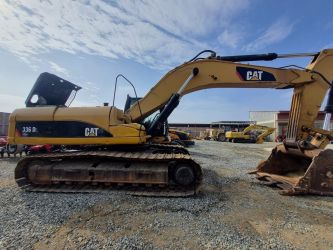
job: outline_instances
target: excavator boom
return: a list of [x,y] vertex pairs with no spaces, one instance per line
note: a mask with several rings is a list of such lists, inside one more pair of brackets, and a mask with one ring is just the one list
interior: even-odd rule
[[[130,116],[132,121],[139,121],[165,106],[170,99],[172,95],[177,93],[181,96],[196,91],[209,88],[272,88],[279,89],[294,88],[294,95],[298,102],[307,102],[295,104],[301,118],[297,127],[296,131],[289,131],[290,136],[297,137],[293,132],[302,137],[301,126],[311,127],[315,119],[324,97],[330,86],[329,79],[332,79],[332,71],[330,68],[332,61],[332,50],[325,50],[318,54],[305,70],[290,68],[276,68],[237,63],[227,61],[219,60],[219,57],[193,61],[182,65],[169,72],[148,92],[146,96],[131,107],[126,113]],[[182,86],[193,73],[193,69],[198,69],[199,73],[188,82],[187,86]],[[317,92],[314,98],[313,94],[313,89]],[[302,95],[302,99],[296,97]]]
[[276,128],[272,128],[264,126],[263,125],[262,132],[261,134],[257,136],[256,141],[256,143],[263,143],[266,137],[274,133],[275,129]]

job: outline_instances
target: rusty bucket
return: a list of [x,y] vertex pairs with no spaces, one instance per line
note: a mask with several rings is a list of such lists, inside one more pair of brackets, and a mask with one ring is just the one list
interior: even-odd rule
[[253,172],[259,180],[270,186],[274,186],[283,190],[279,193],[286,195],[309,194],[333,196],[333,150],[329,149],[324,150],[318,149],[300,151],[299,149],[288,149],[282,144],[274,148],[268,159],[259,163],[255,172]]

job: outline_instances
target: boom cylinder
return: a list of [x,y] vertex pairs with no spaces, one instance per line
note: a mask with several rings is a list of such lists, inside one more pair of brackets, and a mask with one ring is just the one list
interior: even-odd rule
[[266,54],[256,54],[246,55],[226,56],[217,56],[216,59],[218,60],[235,62],[250,61],[270,61],[274,60],[278,58],[283,58],[302,57],[316,56],[319,54],[317,53],[308,53],[288,54],[282,54],[272,53],[268,53]]
[[192,73],[181,86],[176,94],[173,94],[157,118],[157,120],[156,118],[148,129],[148,134],[152,135],[158,126],[158,125],[166,121],[167,119],[173,111],[178,105],[180,100],[180,95],[183,90],[192,79],[199,73],[199,69],[195,67],[192,71]]

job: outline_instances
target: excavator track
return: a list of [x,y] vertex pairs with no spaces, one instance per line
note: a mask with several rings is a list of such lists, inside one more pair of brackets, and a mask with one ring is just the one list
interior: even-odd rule
[[202,172],[201,168],[181,147],[165,145],[153,145],[154,150],[148,150],[132,152],[120,151],[86,151],[64,152],[28,156],[19,161],[15,170],[15,178],[19,187],[27,191],[42,192],[63,192],[67,193],[84,192],[103,192],[114,190],[125,192],[133,195],[146,196],[182,197],[194,195],[198,192],[202,181]]

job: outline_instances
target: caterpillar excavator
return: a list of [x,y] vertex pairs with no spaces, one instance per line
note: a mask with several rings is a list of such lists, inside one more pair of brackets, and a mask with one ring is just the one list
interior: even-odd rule
[[185,147],[188,147],[194,145],[195,143],[190,133],[187,133],[187,132],[174,129],[169,128],[168,133],[170,137],[171,142],[176,143]]
[[260,144],[264,142],[265,138],[271,134],[275,131],[275,128],[268,127],[262,125],[252,124],[244,129],[243,131],[239,132],[230,131],[226,132],[225,136],[228,141],[231,142],[243,142],[256,143]]
[[[15,172],[15,178],[19,187],[31,191],[64,192],[86,192],[112,189],[125,190],[139,195],[182,196],[193,195],[199,191],[202,181],[202,170],[199,164],[195,162],[183,147],[157,144],[155,139],[165,135],[167,118],[178,105],[182,96],[195,91],[210,88],[257,88],[294,89],[292,100],[286,141],[274,149],[268,159],[260,163],[255,172],[258,178],[266,183],[280,187],[284,194],[308,194],[333,195],[333,151],[323,149],[333,137],[333,133],[325,129],[314,128],[314,122],[326,93],[332,87],[333,73],[333,49],[326,49],[316,53],[290,54],[265,54],[230,56],[219,56],[213,51],[207,50],[200,53],[192,59],[170,71],[142,98],[124,112],[114,106],[86,107],[69,107],[69,102],[81,87],[49,73],[43,73],[37,80],[26,101],[26,108],[16,110],[10,115],[9,132],[9,143],[14,144],[38,145],[43,144],[60,145],[64,146],[64,151],[28,156],[18,162]],[[247,62],[302,56],[313,57],[307,68],[300,68],[293,65],[279,68],[252,65]],[[330,94],[326,109],[328,122],[333,111],[333,94]],[[206,57],[202,57],[203,53],[211,53]]]

